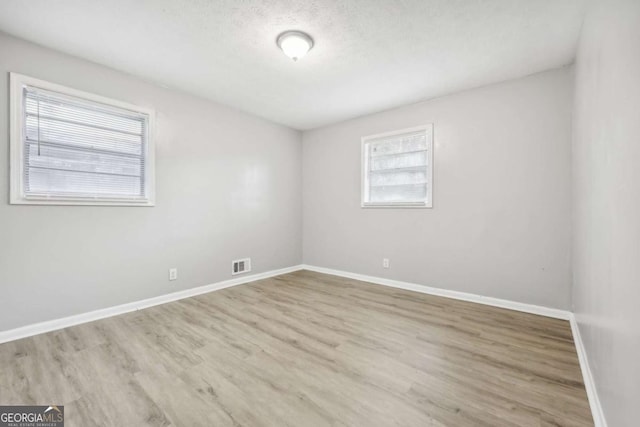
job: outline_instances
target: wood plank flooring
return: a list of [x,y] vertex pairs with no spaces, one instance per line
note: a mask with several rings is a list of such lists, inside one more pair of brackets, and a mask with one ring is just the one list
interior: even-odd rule
[[589,426],[593,423],[568,322],[491,307],[420,294],[307,271],[301,271],[0,345],[0,404],[64,404],[67,426],[433,426]]

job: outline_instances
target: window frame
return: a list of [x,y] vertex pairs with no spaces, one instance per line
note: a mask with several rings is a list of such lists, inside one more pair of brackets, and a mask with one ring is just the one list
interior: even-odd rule
[[[433,123],[366,136],[361,138],[361,208],[366,209],[429,209],[433,208],[434,157],[433,148]],[[428,181],[426,202],[367,202],[365,198],[368,187],[369,175],[368,167],[367,144],[375,140],[414,132],[424,131],[427,138],[427,165],[425,165]]]
[[[10,154],[9,158],[10,178],[10,204],[25,205],[68,205],[91,206],[155,206],[155,110],[131,104],[20,74],[10,71]],[[145,164],[145,199],[134,200],[126,198],[108,197],[103,198],[63,196],[26,196],[24,189],[24,136],[25,129],[23,112],[24,106],[23,86],[28,86],[59,93],[63,95],[127,110],[148,116],[145,146],[146,151]]]

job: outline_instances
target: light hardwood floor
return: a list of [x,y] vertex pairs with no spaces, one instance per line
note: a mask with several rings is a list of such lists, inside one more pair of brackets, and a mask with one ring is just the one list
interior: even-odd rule
[[140,426],[145,425],[208,426],[583,426],[593,425],[569,324],[565,321],[405,291],[307,271],[300,271],[127,314],[0,345],[0,404],[65,404],[66,426]]

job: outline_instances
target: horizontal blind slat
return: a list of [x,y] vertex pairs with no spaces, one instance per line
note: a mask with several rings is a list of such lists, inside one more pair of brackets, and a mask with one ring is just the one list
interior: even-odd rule
[[50,147],[61,148],[66,150],[70,150],[87,153],[88,154],[99,154],[116,155],[120,157],[126,157],[139,160],[144,162],[144,158],[142,154],[133,154],[125,152],[101,149],[90,146],[82,146],[46,141],[40,141],[27,139],[24,143],[31,145],[39,145],[42,147]]
[[424,149],[420,149],[418,150],[413,150],[394,153],[382,154],[372,154],[372,158],[374,159],[387,158],[405,155],[419,153],[424,153],[428,150]]
[[91,123],[70,119],[72,118],[55,117],[41,114],[37,114],[27,113],[27,118],[33,117],[39,119],[41,123],[44,122],[54,123],[56,122],[63,123],[85,127],[89,127],[94,129],[98,129],[106,131],[113,133],[126,134],[138,137],[142,137],[142,130],[138,132],[119,129],[112,127],[108,127],[108,122],[103,125],[100,125],[96,122]]
[[422,165],[418,166],[397,167],[393,168],[381,169],[371,170],[370,173],[373,174],[385,174],[401,172],[424,171],[424,166],[426,165]]
[[36,169],[45,170],[67,172],[82,173],[100,175],[118,176],[127,177],[134,177],[139,178],[142,177],[138,174],[124,174],[109,172],[105,172],[89,171],[78,169],[70,169],[58,168],[46,166],[40,166],[30,165],[29,168],[32,169]]

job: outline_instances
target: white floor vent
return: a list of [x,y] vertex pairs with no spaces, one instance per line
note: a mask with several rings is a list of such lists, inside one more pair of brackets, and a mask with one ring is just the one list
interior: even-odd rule
[[232,275],[242,274],[243,273],[250,272],[251,270],[251,260],[250,258],[246,258],[244,259],[236,260],[232,261]]

